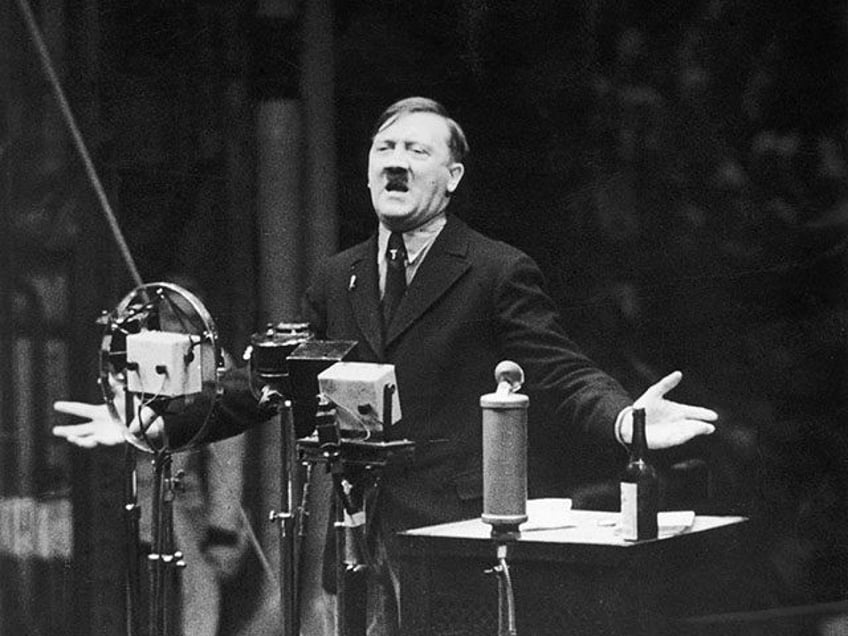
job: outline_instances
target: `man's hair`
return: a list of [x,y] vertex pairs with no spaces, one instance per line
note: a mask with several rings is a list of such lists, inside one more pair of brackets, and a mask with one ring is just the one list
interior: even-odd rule
[[420,112],[433,113],[443,118],[448,126],[449,132],[448,144],[452,159],[456,162],[462,162],[470,150],[464,132],[456,121],[452,119],[443,105],[433,99],[422,97],[409,97],[398,101],[390,105],[379,117],[372,132],[372,139],[384,127],[402,115]]

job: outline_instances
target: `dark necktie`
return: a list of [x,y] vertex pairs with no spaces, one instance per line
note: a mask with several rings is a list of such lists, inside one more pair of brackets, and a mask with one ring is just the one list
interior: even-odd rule
[[388,328],[397,307],[406,290],[406,274],[405,269],[406,251],[401,232],[392,232],[389,239],[386,254],[387,267],[385,289],[382,304],[384,330]]

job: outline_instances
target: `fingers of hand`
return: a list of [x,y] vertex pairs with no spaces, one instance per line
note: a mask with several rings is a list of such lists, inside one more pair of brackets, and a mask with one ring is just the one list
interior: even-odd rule
[[54,435],[65,439],[70,443],[83,448],[92,448],[98,445],[96,426],[90,423],[83,424],[68,426],[58,426],[51,429]]
[[715,430],[715,425],[699,420],[688,419],[678,424],[677,429],[684,435],[686,440],[688,440],[701,435],[707,435],[712,434]]
[[672,420],[701,420],[711,422],[718,420],[719,416],[718,413],[711,409],[703,407],[678,403],[664,399],[657,402],[653,405],[657,412],[656,417]]
[[90,423],[83,423],[83,424],[64,426],[57,426],[52,429],[54,435],[68,439],[89,436],[94,434],[95,430],[94,426]]
[[71,443],[79,447],[86,448],[92,448],[97,447],[99,443],[96,438],[92,437],[69,437],[68,440]]
[[92,448],[101,444],[111,446],[125,442],[123,425],[109,418],[101,418],[79,424],[53,427],[52,432],[55,436],[63,438],[75,445],[86,448]]
[[719,416],[717,412],[708,408],[678,403],[664,399],[659,399],[651,403],[645,404],[647,410],[648,424],[655,423],[666,423],[679,422],[683,420],[698,420],[706,422],[714,422],[718,420]]
[[646,393],[650,393],[653,397],[661,397],[676,387],[682,381],[682,373],[679,371],[674,371],[666,376],[649,388]]
[[633,406],[637,408],[649,408],[653,407],[659,402],[663,402],[665,394],[675,388],[680,382],[683,374],[679,371],[675,371],[660,380],[651,386],[634,402]]
[[63,413],[85,418],[92,419],[105,415],[104,405],[100,404],[93,404],[70,401],[55,401],[53,407],[55,411]]
[[668,426],[658,427],[648,432],[648,443],[650,448],[657,449],[662,449],[669,448],[683,444],[699,436],[712,434],[715,430],[714,425],[698,420],[683,420]]
[[702,407],[686,405],[681,405],[683,409],[683,416],[688,419],[697,420],[701,420],[707,422],[713,422],[719,419],[719,414],[711,409]]

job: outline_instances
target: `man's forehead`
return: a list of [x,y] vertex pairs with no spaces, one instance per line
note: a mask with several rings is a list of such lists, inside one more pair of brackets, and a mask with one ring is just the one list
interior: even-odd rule
[[412,112],[410,113],[401,113],[385,122],[374,136],[374,140],[380,140],[401,138],[415,140],[441,141],[447,144],[450,132],[447,123],[443,117],[435,113],[427,112]]

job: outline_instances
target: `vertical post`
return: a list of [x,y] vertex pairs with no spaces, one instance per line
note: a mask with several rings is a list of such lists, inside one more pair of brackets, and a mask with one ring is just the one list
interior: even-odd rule
[[172,457],[169,450],[156,450],[154,457],[154,475],[152,499],[152,552],[148,556],[150,567],[149,587],[150,591],[149,603],[148,628],[149,636],[167,636],[174,609],[168,600],[177,594],[176,578],[179,569],[185,566],[182,553],[175,549],[173,529],[173,501],[179,478],[172,477]]
[[[302,273],[302,188],[303,144],[301,106],[298,98],[299,38],[298,12],[301,4],[295,0],[261,0],[258,4],[252,44],[258,59],[253,62],[258,72],[252,88],[258,99],[256,114],[257,160],[257,229],[259,260],[257,285],[260,323],[297,319]],[[280,426],[263,428],[252,437],[258,466],[268,467],[269,473],[262,478],[256,506],[263,511],[276,507],[282,496],[278,474],[281,448],[285,443]],[[259,538],[270,558],[272,567],[279,571],[282,566],[277,529],[266,524]],[[283,617],[285,623],[291,617]]]
[[306,163],[304,208],[306,249],[305,259],[306,275],[310,274],[320,260],[336,251],[338,230],[337,209],[337,185],[334,92],[334,25],[333,0],[310,0],[303,5],[303,37],[301,91],[303,105],[305,140],[304,148]]
[[291,400],[284,400],[276,418],[279,420],[282,443],[280,447],[280,512],[271,512],[270,521],[280,523],[280,599],[282,630],[282,636],[299,636],[299,546],[298,533],[299,519],[295,493],[299,492],[300,482],[297,466],[297,450],[292,405]]
[[[337,239],[336,204],[336,169],[333,94],[333,0],[261,0],[257,5],[257,28],[254,35],[254,48],[259,54],[259,73],[252,91],[258,98],[256,127],[257,143],[257,206],[259,323],[274,322],[304,318],[298,315],[301,297],[317,260],[335,251]],[[307,604],[313,612],[316,604],[321,606],[320,567],[315,566],[323,552],[323,511],[329,509],[330,487],[321,471],[314,471],[315,487],[310,507],[319,511],[303,544],[304,561],[312,564],[306,583],[307,598],[297,589],[298,605]],[[250,438],[260,466],[273,467],[278,460],[270,454],[276,445],[289,446],[284,430],[279,427],[267,427]],[[275,480],[266,477],[257,507],[267,509],[283,495],[275,491]],[[287,461],[294,465],[294,455],[289,455]]]
[[507,559],[508,551],[508,544],[500,543],[497,547],[498,566],[494,569],[498,576],[498,588],[499,592],[498,601],[498,619],[499,623],[498,636],[517,636],[514,595]]
[[365,540],[365,524],[364,511],[359,502],[359,494],[355,493],[356,485],[345,479],[341,479],[342,486],[336,488],[339,493],[338,504],[342,517],[340,533],[341,540],[338,547],[340,558],[341,583],[337,590],[339,605],[338,618],[342,636],[365,636],[367,629],[367,582],[369,557]]
[[163,625],[164,621],[164,580],[163,557],[165,553],[163,525],[163,493],[165,486],[165,480],[169,477],[170,457],[166,452],[157,451],[154,458],[154,473],[151,510],[152,550],[148,556],[150,573],[149,577],[148,620],[148,630],[149,636],[157,636],[164,635]]
[[[5,148],[0,160],[0,360],[12,360],[12,298],[11,285],[14,278],[14,254],[12,250],[12,170],[8,158],[14,126],[12,114],[12,103],[20,99],[20,88],[12,83],[13,60],[12,55],[13,29],[11,3],[0,3],[0,88],[2,111],[0,115],[0,142]],[[14,422],[13,399],[12,391],[14,386],[12,364],[5,364],[0,369],[0,434],[6,434],[6,428]],[[16,599],[7,587],[0,587],[0,633],[4,633],[12,626],[10,618]],[[8,493],[12,463],[10,459],[12,449],[3,444],[0,448],[0,498]]]
[[[335,125],[334,68],[335,49],[334,0],[310,0],[302,4],[302,37],[300,91],[303,114],[305,170],[303,217],[304,223],[302,239],[305,245],[305,255],[298,274],[302,282],[306,283],[320,260],[336,251],[338,243],[337,183],[337,161]],[[303,513],[309,515],[310,523],[309,532],[302,542],[301,559],[307,565],[301,569],[301,598],[304,631],[329,629],[331,611],[322,587],[322,574],[320,565],[326,541],[333,488],[328,474],[323,470],[313,470],[309,476],[309,494],[308,509]]]
[[[124,475],[124,495],[125,535],[124,539],[126,559],[125,580],[125,628],[127,636],[140,636],[139,609],[141,582],[139,565],[140,551],[139,521],[141,512],[138,504],[137,461],[136,452],[131,444],[125,442]],[[125,391],[125,405],[124,422],[131,422],[134,417],[134,398],[132,393]]]
[[296,318],[292,314],[299,306],[302,282],[301,270],[303,261],[303,182],[304,146],[302,106],[299,94],[300,42],[299,3],[295,0],[262,0],[258,5],[255,47],[261,57],[258,65],[259,71],[254,89],[260,99],[257,108],[258,174],[258,229],[260,254],[259,289],[263,322]]

